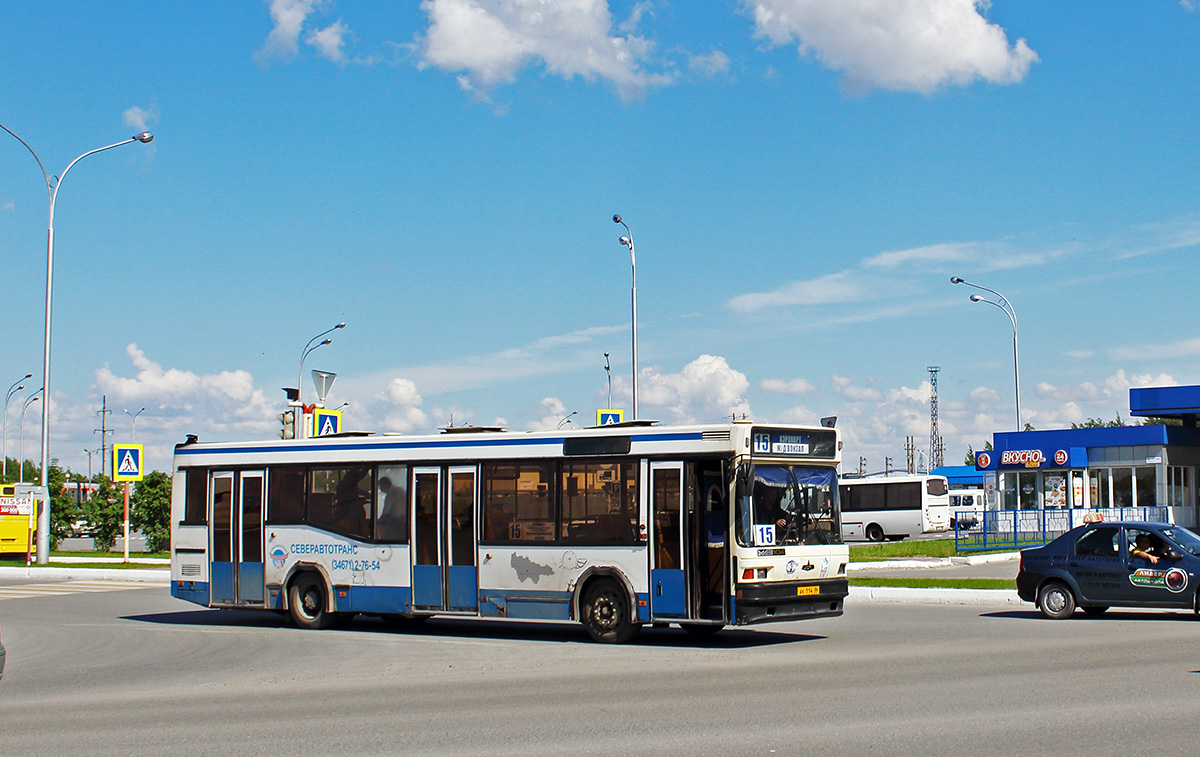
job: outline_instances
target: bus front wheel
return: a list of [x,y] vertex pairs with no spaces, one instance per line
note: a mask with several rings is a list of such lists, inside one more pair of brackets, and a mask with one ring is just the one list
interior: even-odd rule
[[595,583],[588,588],[583,601],[581,614],[583,625],[594,640],[605,643],[624,643],[633,638],[640,628],[632,622],[629,604],[624,592],[618,583],[611,580],[602,580]]
[[877,542],[883,541],[885,536],[883,529],[877,524],[870,524],[865,531],[866,538],[870,541]]
[[328,608],[328,596],[323,581],[315,574],[307,572],[295,577],[289,587],[289,611],[293,620],[298,627],[314,630],[327,628],[334,624],[337,615]]

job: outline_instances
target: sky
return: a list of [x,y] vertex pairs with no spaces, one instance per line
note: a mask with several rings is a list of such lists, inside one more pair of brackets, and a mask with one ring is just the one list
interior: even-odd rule
[[[928,455],[931,366],[938,366],[939,428],[950,465],[1015,423],[1012,323],[952,275],[1003,293],[1018,317],[1022,422],[1044,429],[1127,415],[1129,387],[1200,383],[1200,332],[1188,303],[1200,280],[1194,261],[1200,241],[1200,1],[1046,2],[1036,0],[717,0],[713,2],[590,0],[247,0],[239,3],[71,2],[9,3],[0,12],[0,122],[25,140],[55,177],[80,154],[148,129],[156,136],[82,159],[63,181],[55,208],[50,457],[83,474],[102,443],[102,401],[109,441],[146,444],[146,468],[169,470],[172,445],[195,433],[202,441],[272,439],[309,339],[345,321],[304,363],[304,401],[315,400],[311,369],[338,373],[326,406],[343,406],[347,430],[419,433],[459,424],[502,425],[514,431],[589,425],[609,402],[631,414],[631,260],[614,212],[632,229],[636,254],[639,416],[673,424],[730,419],[808,423],[833,414],[843,432],[845,468],[903,465],[906,436]],[[42,379],[48,192],[37,163],[19,142],[0,131],[0,250],[6,306],[0,389],[31,373],[7,408],[7,454],[39,459],[40,403],[25,404]]]

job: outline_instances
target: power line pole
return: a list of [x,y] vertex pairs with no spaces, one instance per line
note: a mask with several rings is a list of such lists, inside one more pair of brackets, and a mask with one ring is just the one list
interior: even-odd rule
[[93,433],[100,432],[102,437],[101,458],[101,476],[105,475],[105,465],[108,458],[107,448],[107,436],[113,432],[108,430],[106,424],[107,417],[112,411],[108,410],[106,406],[106,396],[102,396],[102,409],[95,413],[101,417],[101,429],[93,429]]
[[941,452],[942,448],[938,424],[937,374],[941,370],[939,366],[928,366],[930,385],[930,430],[929,453],[929,469],[940,467],[943,462]]

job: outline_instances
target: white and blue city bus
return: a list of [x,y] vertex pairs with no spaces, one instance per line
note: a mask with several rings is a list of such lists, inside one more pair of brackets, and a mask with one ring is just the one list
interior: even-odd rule
[[643,624],[676,624],[701,635],[734,625],[841,615],[846,595],[848,551],[841,539],[836,471],[841,447],[836,428],[733,424],[667,427],[636,423],[562,432],[511,433],[496,429],[452,429],[426,436],[348,435],[273,442],[199,443],[192,437],[175,449],[172,507],[172,595],[205,606],[287,612],[301,628],[321,628],[357,613],[404,618],[447,616],[578,621],[600,642],[628,641]]

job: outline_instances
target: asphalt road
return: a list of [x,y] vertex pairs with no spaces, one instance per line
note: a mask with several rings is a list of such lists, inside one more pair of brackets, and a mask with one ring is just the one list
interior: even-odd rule
[[[1119,612],[1097,619],[1043,620],[1030,609],[853,603],[842,618],[727,630],[710,641],[698,641],[675,629],[647,629],[634,644],[617,647],[593,644],[577,626],[435,619],[412,631],[361,618],[345,629],[315,632],[293,629],[274,615],[203,609],[168,597],[164,588],[104,590],[104,584],[67,582],[38,592],[89,588],[88,593],[0,598],[0,624],[9,660],[0,688],[0,754],[448,754],[459,753],[530,754],[1037,754],[1190,754],[1196,750],[1195,702],[1200,700],[1200,623],[1189,614]],[[28,587],[48,582],[5,581],[0,587]]]

